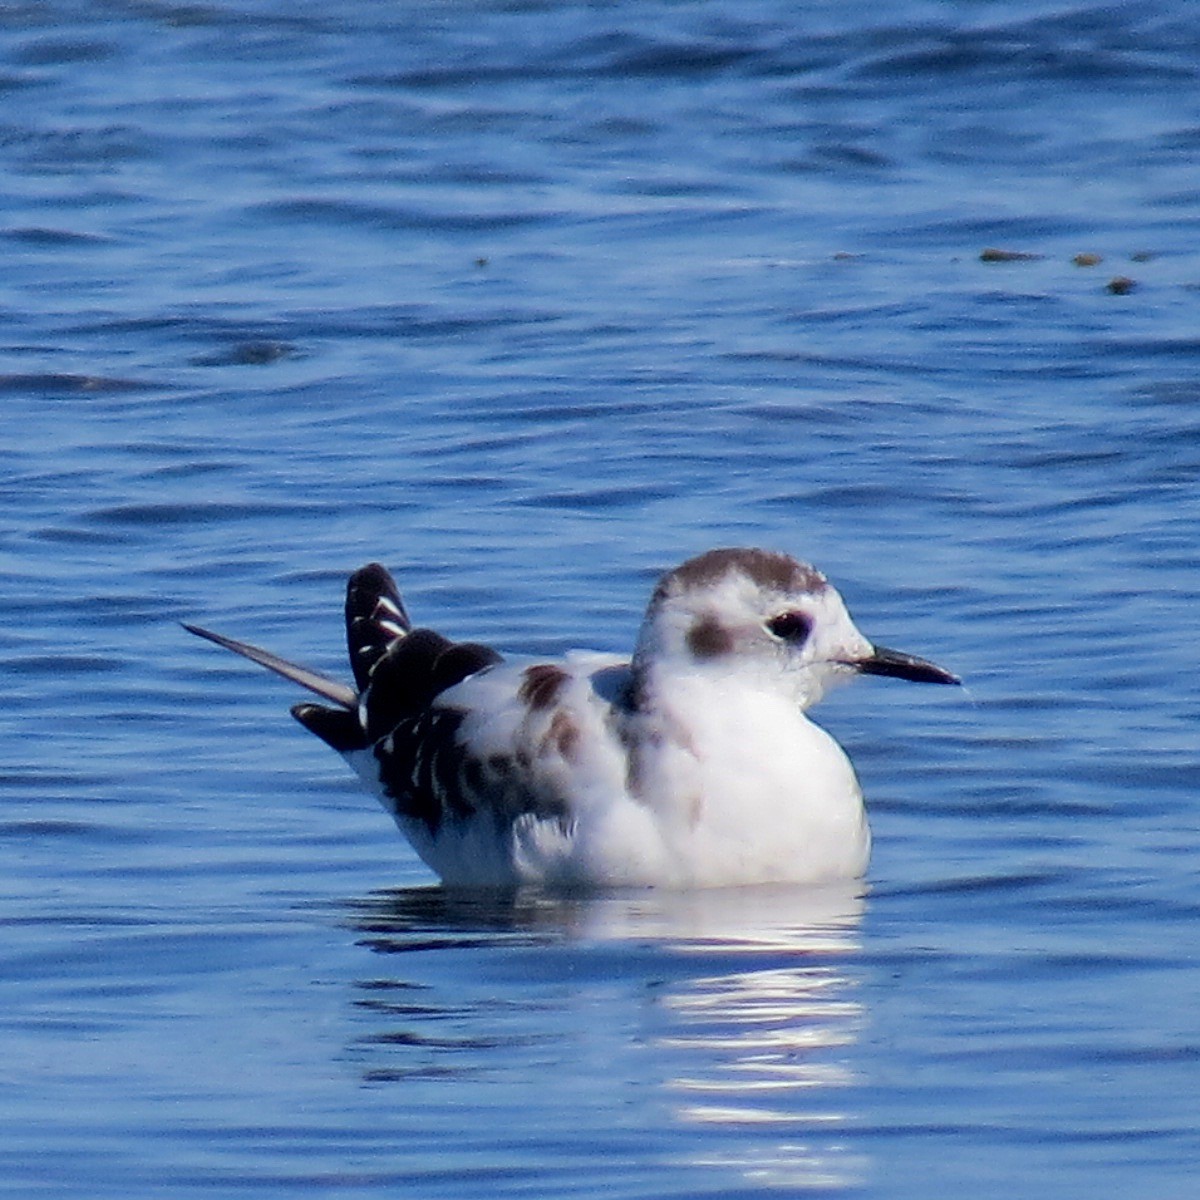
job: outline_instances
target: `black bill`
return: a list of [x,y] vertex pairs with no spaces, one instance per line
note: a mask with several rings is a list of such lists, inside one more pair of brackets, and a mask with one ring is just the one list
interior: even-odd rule
[[855,665],[861,673],[895,677],[917,682],[945,684],[962,684],[958,677],[927,660],[880,646],[875,646],[871,657],[859,661]]

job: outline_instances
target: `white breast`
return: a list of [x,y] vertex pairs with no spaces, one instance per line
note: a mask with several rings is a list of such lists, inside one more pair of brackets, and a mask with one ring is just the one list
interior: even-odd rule
[[755,690],[723,687],[718,695],[701,679],[676,678],[658,708],[659,736],[648,738],[638,769],[639,792],[664,830],[664,841],[672,847],[673,873],[679,883],[711,885],[762,882],[813,882],[861,875],[869,858],[870,840],[860,788],[849,760],[831,736],[810,721],[789,699]]

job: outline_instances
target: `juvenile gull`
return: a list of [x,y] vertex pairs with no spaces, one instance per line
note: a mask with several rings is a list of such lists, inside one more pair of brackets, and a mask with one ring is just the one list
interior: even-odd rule
[[958,678],[926,660],[873,645],[855,628],[838,593],[817,570],[784,554],[755,549],[713,549],[663,575],[652,595],[632,658],[577,650],[556,661],[510,662],[480,643],[455,643],[432,630],[413,627],[391,575],[379,564],[366,565],[349,579],[345,612],[353,688],[241,642],[189,624],[185,628],[289,678],[333,704],[302,703],[291,710],[299,722],[344,756],[389,811],[416,851],[447,885],[506,887],[535,882],[561,886],[716,886],[777,882],[812,883],[862,875],[871,841],[857,778],[841,746],[804,714],[830,687],[860,674],[889,675],[920,682],[955,684]]

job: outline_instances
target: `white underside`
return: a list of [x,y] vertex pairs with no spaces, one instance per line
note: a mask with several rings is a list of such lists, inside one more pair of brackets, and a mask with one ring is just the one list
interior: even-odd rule
[[[625,746],[614,732],[610,705],[593,684],[592,672],[621,662],[605,655],[575,654],[566,660],[573,677],[554,708],[534,713],[516,698],[521,667],[507,664],[470,679],[445,693],[440,702],[467,711],[460,734],[467,751],[485,760],[489,754],[526,755],[530,787],[562,797],[571,816],[564,821],[526,816],[504,827],[487,812],[467,821],[446,821],[434,835],[424,823],[397,815],[396,821],[419,855],[449,885],[506,887],[537,883],[568,887],[658,886],[684,888],[776,883],[808,884],[858,877],[866,868],[871,843],[860,792],[851,764],[834,740],[806,717],[792,700],[724,679],[717,688],[702,673],[680,674],[664,690],[671,702],[657,707],[651,727],[641,729],[644,748],[631,792]],[[369,750],[346,756],[391,812],[393,803],[379,791],[377,764]],[[556,713],[567,714],[580,733],[566,756],[547,731]]]

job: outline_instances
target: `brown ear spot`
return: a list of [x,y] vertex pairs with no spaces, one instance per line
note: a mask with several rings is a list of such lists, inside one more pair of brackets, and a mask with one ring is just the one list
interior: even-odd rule
[[694,657],[700,660],[712,659],[732,652],[735,640],[730,632],[716,617],[709,615],[700,617],[689,630],[686,636],[687,645]]

